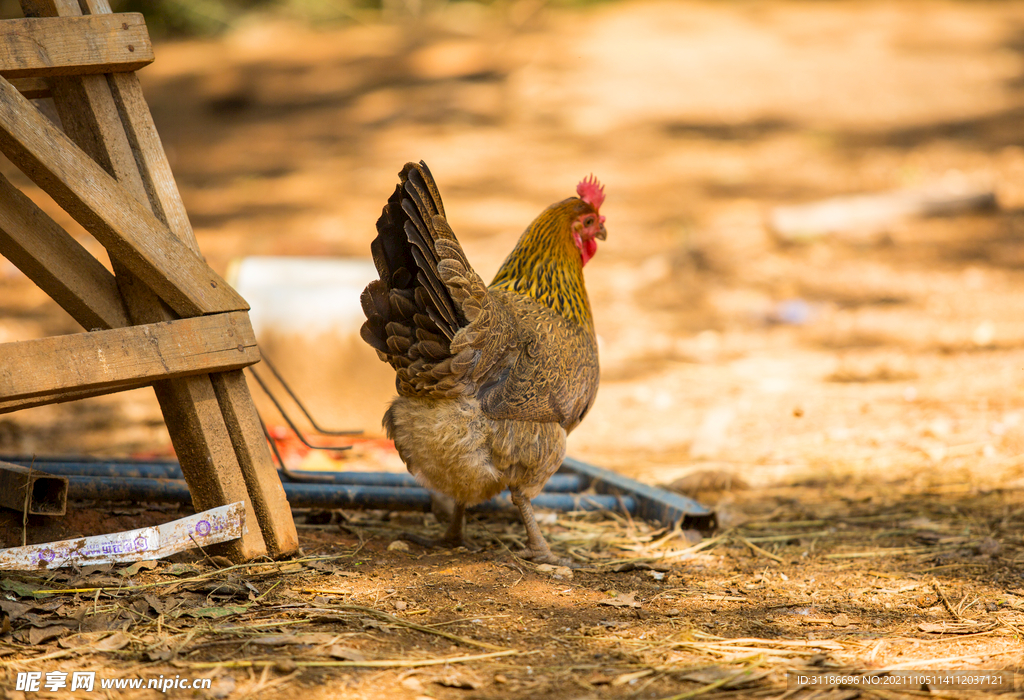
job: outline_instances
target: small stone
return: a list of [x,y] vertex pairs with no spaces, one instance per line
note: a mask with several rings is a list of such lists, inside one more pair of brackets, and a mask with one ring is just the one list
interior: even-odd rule
[[831,620],[831,624],[836,627],[846,627],[850,625],[851,621],[849,617],[844,613],[839,613]]
[[208,691],[211,697],[219,699],[225,698],[233,694],[236,688],[236,682],[232,676],[226,674],[215,679]]
[[540,573],[544,573],[549,575],[553,578],[561,580],[573,580],[573,571],[569,567],[561,566],[557,566],[550,564],[540,564],[536,570]]
[[281,658],[274,662],[274,668],[278,673],[287,674],[294,672],[297,668],[296,662],[289,658]]
[[421,681],[415,677],[408,677],[400,681],[400,685],[411,692],[422,693],[423,691],[423,686]]
[[395,540],[387,546],[388,551],[407,552],[411,550],[409,544],[402,540]]

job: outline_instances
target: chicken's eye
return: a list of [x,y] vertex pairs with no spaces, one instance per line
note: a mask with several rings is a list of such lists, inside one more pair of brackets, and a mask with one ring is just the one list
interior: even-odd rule
[[595,221],[593,216],[587,216],[584,220],[584,222],[585,226],[589,227],[594,225],[594,221]]

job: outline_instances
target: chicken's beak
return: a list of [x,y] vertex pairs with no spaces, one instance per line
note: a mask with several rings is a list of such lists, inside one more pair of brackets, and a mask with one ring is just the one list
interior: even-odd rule
[[603,222],[602,222],[598,230],[595,234],[595,238],[601,240],[606,240],[607,236],[607,232]]

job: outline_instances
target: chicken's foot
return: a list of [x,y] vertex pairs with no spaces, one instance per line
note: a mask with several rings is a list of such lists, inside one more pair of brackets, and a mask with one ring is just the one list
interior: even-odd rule
[[401,539],[429,548],[441,547],[447,548],[465,547],[470,550],[474,548],[464,540],[465,505],[461,503],[455,502],[446,531],[440,538],[430,538],[411,533],[402,533]]
[[573,568],[577,567],[570,559],[557,557],[552,552],[541,532],[535,517],[530,499],[525,496],[519,488],[510,488],[512,502],[520,511],[521,517],[527,532],[528,542],[527,547],[517,553],[518,556],[531,561]]

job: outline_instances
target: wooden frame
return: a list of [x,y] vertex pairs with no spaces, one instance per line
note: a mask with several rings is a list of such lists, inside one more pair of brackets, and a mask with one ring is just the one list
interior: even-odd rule
[[[112,13],[107,0],[21,0],[26,19],[0,21],[0,150],[103,245],[110,258],[112,273],[16,187],[0,175],[0,251],[90,333],[0,345],[0,412],[153,385],[197,511],[245,500],[248,530],[242,539],[220,545],[223,552],[237,561],[298,550],[296,528],[241,369],[260,360],[244,300],[204,262],[134,71],[154,60],[152,48],[142,15]],[[29,98],[52,96],[64,130],[44,118]]]

